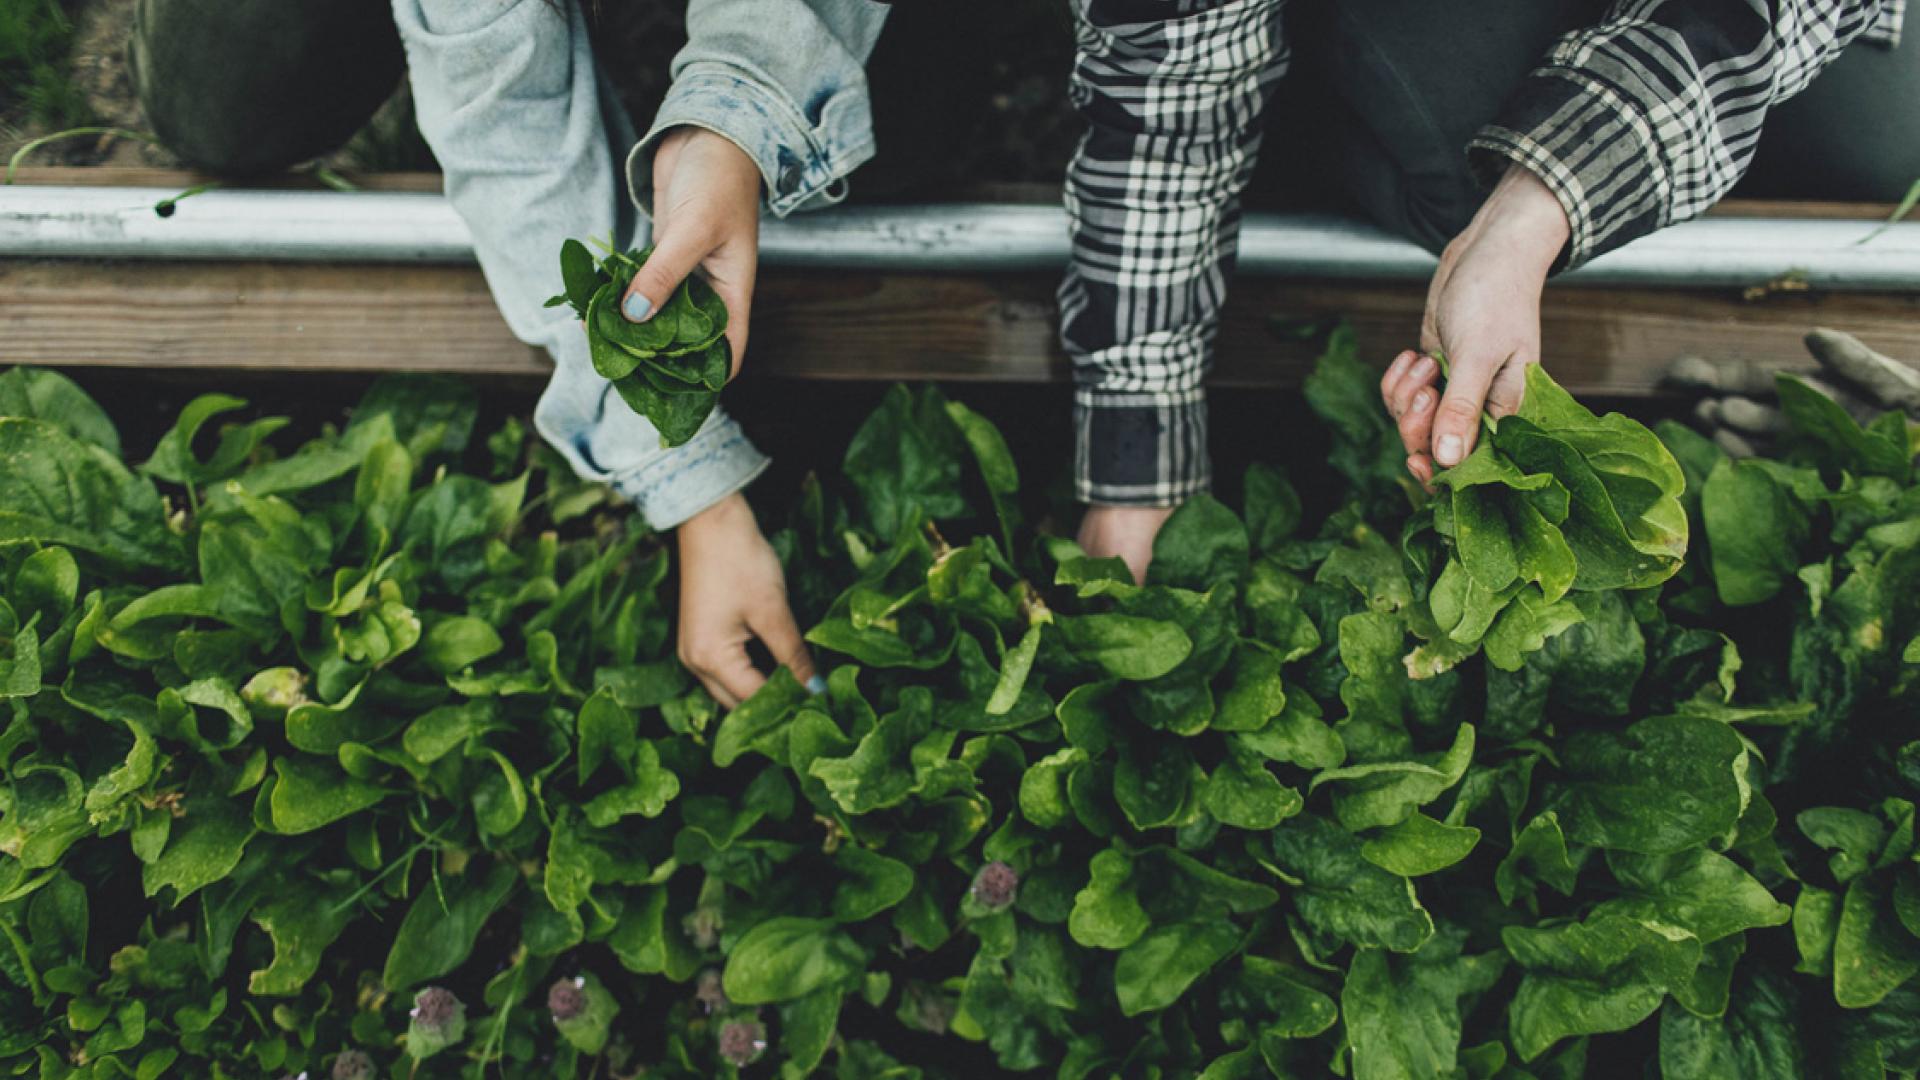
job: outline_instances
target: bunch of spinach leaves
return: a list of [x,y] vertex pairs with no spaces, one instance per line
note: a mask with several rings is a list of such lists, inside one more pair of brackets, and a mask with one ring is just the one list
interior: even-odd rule
[[1468,459],[1434,477],[1439,494],[1430,507],[1433,529],[1447,541],[1448,555],[1429,595],[1430,644],[1420,661],[1427,670],[1441,670],[1479,644],[1490,662],[1507,671],[1517,670],[1525,654],[1585,616],[1571,593],[1600,593],[1658,585],[1679,569],[1687,547],[1687,521],[1680,499],[1685,480],[1671,453],[1646,427],[1618,413],[1596,418],[1535,365],[1527,368],[1525,394],[1518,412],[1502,419],[1486,418],[1484,436]]
[[[1274,467],[1253,467],[1232,500],[1195,499],[1165,525],[1146,584],[1048,531],[1046,509],[990,421],[933,390],[896,388],[853,436],[838,474],[806,483],[773,539],[828,688],[815,696],[785,672],[724,717],[673,661],[667,550],[511,422],[480,439],[472,393],[456,381],[382,380],[342,427],[283,451],[281,420],[226,421],[240,401],[205,395],[136,467],[101,410],[61,376],[18,368],[0,377],[0,774],[0,1074],[52,1076],[384,1075],[965,1077],[1020,1070],[1058,1076],[1899,1077],[1920,1068],[1920,929],[1913,801],[1920,792],[1920,500],[1904,421],[1859,427],[1816,396],[1782,389],[1800,438],[1779,461],[1731,461],[1690,431],[1590,416],[1537,374],[1525,409],[1429,499],[1403,482],[1396,439],[1343,332],[1309,386],[1351,497],[1319,512]],[[1535,573],[1513,592],[1559,613],[1522,634],[1446,644],[1434,620],[1451,575],[1486,573],[1483,545],[1535,548],[1532,510],[1558,530],[1576,566],[1552,601]]]
[[569,304],[584,324],[595,371],[610,382],[626,403],[656,426],[664,446],[681,446],[695,435],[714,408],[731,372],[731,351],[725,335],[728,315],[725,304],[704,279],[690,274],[652,316],[644,322],[630,322],[621,312],[621,301],[636,274],[653,250],[611,251],[598,261],[582,242],[568,239],[561,250],[561,266],[565,292],[548,300],[547,307]]

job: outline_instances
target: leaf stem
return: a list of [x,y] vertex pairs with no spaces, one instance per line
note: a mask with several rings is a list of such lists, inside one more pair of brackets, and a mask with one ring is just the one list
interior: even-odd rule
[[329,916],[336,915],[355,904],[395,870],[404,865],[409,865],[411,860],[424,848],[437,844],[442,832],[452,825],[450,820],[431,834],[415,843],[404,853],[393,860],[378,874],[368,881],[329,911]]
[[160,145],[159,140],[151,134],[115,127],[79,127],[51,133],[31,140],[17,150],[9,159],[3,183],[9,185],[14,183],[17,170],[26,157],[39,148],[57,141],[88,135],[108,135],[131,138],[156,146]]

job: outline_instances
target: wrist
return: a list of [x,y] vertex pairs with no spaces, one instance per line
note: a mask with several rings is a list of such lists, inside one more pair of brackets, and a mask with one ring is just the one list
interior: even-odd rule
[[757,523],[750,505],[742,493],[735,492],[692,516],[679,526],[680,538],[682,542],[705,535],[739,530],[742,526],[757,531]]
[[729,136],[709,127],[689,123],[675,126],[666,130],[661,141],[662,150],[673,144],[677,155],[690,153],[707,163],[714,171],[708,185],[722,190],[744,194],[756,208],[762,192],[762,176],[759,166],[741,145]]
[[1543,279],[1563,251],[1571,235],[1569,218],[1558,197],[1535,173],[1517,163],[1509,165],[1476,216],[1475,225],[1492,238],[1497,238],[1521,264],[1538,270]]

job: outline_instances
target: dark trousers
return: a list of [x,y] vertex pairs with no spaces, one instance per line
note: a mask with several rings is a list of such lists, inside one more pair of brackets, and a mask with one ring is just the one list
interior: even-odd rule
[[137,0],[129,49],[130,72],[148,124],[166,147],[185,162],[219,174],[243,176],[275,172],[335,150],[360,129],[397,87],[405,69],[403,52],[387,0]]
[[[1308,153],[1334,192],[1386,227],[1437,251],[1467,224],[1486,193],[1469,171],[1464,147],[1475,132],[1496,117],[1508,96],[1562,34],[1600,20],[1610,5],[1602,0],[1479,0],[1446,4],[1425,0],[1300,0],[1291,24],[1298,79],[1278,105],[1312,113]],[[1920,176],[1920,17],[1910,11],[1898,50],[1856,41],[1802,93],[1768,116],[1753,167],[1735,195],[1895,203]],[[1286,153],[1288,148],[1269,145],[1266,154]],[[1282,161],[1281,168],[1299,168],[1302,163]]]

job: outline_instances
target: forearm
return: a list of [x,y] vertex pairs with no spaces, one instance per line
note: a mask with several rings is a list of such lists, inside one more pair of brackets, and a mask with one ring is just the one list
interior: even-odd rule
[[767,209],[776,216],[835,203],[845,196],[848,175],[873,155],[871,108],[864,66],[890,9],[872,0],[691,0],[687,13],[688,42],[672,63],[673,84],[647,132],[627,157],[626,170],[633,196],[643,213],[651,211],[652,159],[661,137],[675,126],[689,125],[709,129],[730,139],[753,159],[762,176]]
[[568,237],[599,237],[627,243],[635,226],[617,189],[619,178],[583,17],[572,2],[557,9],[539,0],[513,0],[482,5],[460,0],[393,0],[395,18],[406,47],[419,127],[442,166],[447,197],[471,231],[478,260],[500,312],[518,338],[551,351],[556,363],[553,379],[534,412],[535,426],[583,477],[610,483],[637,504],[654,527],[669,528],[742,486],[766,465],[734,423],[717,410],[694,440],[674,451],[663,450],[653,426],[618,399],[591,369],[584,333],[565,308],[544,308],[544,300],[560,290],[558,251]]
[[1601,25],[1563,37],[1497,118],[1474,138],[1471,151],[1477,169],[1490,178],[1517,162],[1541,178],[1559,199],[1572,227],[1565,265],[1573,266],[1669,224],[1695,216],[1717,202],[1746,171],[1768,108],[1798,92],[1855,37],[1881,23],[1882,0],[1754,0],[1712,4],[1696,0],[1619,3]]
[[1169,506],[1206,489],[1210,481],[1203,382],[1236,249],[1239,194],[1250,175],[1260,143],[1260,112],[1288,61],[1279,32],[1280,0],[1241,0],[1212,4],[1173,20],[1125,22],[1126,5],[1076,0],[1082,45],[1069,89],[1090,130],[1069,168],[1065,194],[1073,256],[1060,294],[1063,343],[1075,363],[1076,487],[1081,500],[1100,505]]

